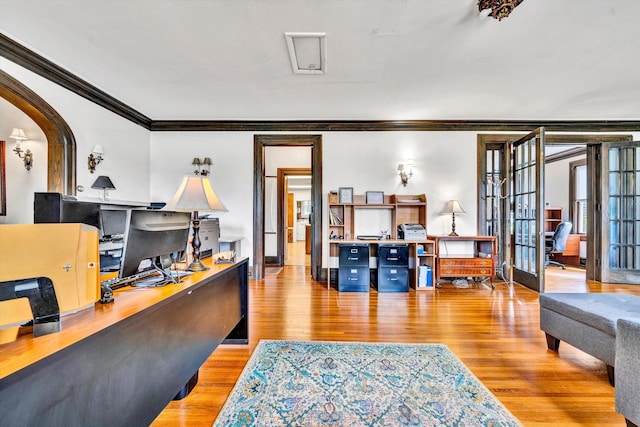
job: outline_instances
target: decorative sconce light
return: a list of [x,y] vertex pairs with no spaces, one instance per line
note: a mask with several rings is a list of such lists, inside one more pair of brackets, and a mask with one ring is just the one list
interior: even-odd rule
[[210,167],[212,166],[212,162],[209,157],[205,157],[201,162],[200,158],[194,158],[192,164],[195,168],[194,173],[195,175],[208,176],[210,173]]
[[26,151],[21,149],[20,143],[28,139],[25,134],[23,129],[19,128],[13,128],[9,138],[16,139],[16,145],[13,151],[23,160],[25,168],[30,171],[33,163],[33,156],[32,152],[28,149]]
[[413,165],[410,160],[406,163],[402,164],[403,163],[399,164],[398,165],[397,169],[403,185],[404,186],[406,187],[409,180],[413,175],[412,169]]
[[480,19],[485,19],[490,16],[500,21],[508,16],[515,8],[525,0],[479,0],[477,4],[478,6]]
[[455,214],[462,214],[466,213],[460,205],[458,200],[450,200],[447,204],[445,208],[442,212],[442,214],[452,214],[452,230],[449,236],[458,236],[455,230]]
[[88,157],[88,168],[89,172],[93,174],[97,165],[100,164],[103,159],[104,149],[102,145],[95,145],[91,153]]

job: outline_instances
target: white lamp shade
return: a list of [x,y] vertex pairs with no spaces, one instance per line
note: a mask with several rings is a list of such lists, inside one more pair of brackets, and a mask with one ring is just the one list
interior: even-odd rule
[[93,153],[102,155],[103,153],[104,155],[104,147],[101,145],[94,145],[92,152]]
[[442,214],[460,214],[467,213],[462,208],[459,203],[458,200],[450,200],[443,211]]
[[20,141],[26,140],[28,139],[25,134],[23,129],[19,128],[13,128],[11,134],[10,133],[10,138]]
[[185,176],[177,191],[173,197],[164,208],[165,210],[184,211],[222,211],[226,212],[227,210],[216,194],[208,178],[200,176]]

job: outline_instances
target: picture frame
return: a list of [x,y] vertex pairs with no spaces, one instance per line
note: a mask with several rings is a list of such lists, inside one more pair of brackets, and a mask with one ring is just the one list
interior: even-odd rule
[[366,204],[383,204],[384,202],[384,192],[380,191],[367,191],[366,194]]
[[353,204],[353,187],[340,187],[338,192],[339,198],[339,203],[342,204]]

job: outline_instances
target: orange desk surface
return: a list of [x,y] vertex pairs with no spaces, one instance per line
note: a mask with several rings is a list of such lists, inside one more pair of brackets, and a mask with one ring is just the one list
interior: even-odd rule
[[204,279],[214,277],[235,264],[211,264],[211,260],[204,260],[205,265],[210,266],[210,270],[183,277],[181,283],[152,288],[138,288],[127,286],[114,291],[115,302],[107,304],[96,303],[94,307],[70,314],[61,317],[62,331],[35,338],[30,334],[20,335],[16,341],[0,345],[0,379],[12,374],[79,341],[139,312],[149,308],[176,295],[187,293]]

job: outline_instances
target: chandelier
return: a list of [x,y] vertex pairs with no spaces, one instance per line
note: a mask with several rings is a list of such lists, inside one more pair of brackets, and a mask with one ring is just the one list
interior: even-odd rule
[[481,17],[485,17],[490,16],[496,19],[501,20],[509,16],[513,9],[525,0],[478,0],[478,6]]

